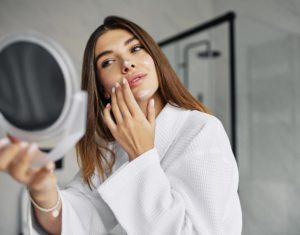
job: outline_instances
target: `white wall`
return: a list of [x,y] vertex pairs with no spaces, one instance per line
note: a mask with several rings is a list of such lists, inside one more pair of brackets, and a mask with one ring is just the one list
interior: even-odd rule
[[[105,16],[113,14],[125,17],[134,21],[144,28],[158,41],[166,38],[209,19],[212,17],[212,8],[210,0],[191,0],[187,1],[175,0],[155,0],[151,1],[125,0],[104,1],[96,0],[63,0],[59,1],[37,0],[0,0],[0,37],[12,32],[28,30],[35,30],[45,34],[51,37],[58,42],[67,50],[74,62],[78,75],[78,80],[81,69],[83,51],[87,40],[94,29],[101,24]],[[19,199],[21,186],[4,173],[0,173],[0,233],[8,235],[18,234],[21,232],[20,225],[20,218]],[[77,164],[73,151],[66,156],[64,169],[57,172],[58,177],[60,182],[64,183],[70,180],[77,170]]]

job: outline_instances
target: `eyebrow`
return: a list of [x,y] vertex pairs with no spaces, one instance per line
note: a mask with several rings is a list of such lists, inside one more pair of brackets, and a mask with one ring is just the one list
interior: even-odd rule
[[[101,57],[107,54],[109,54],[113,52],[112,50],[107,50],[105,51],[104,51],[97,55],[95,59],[95,62],[96,64],[99,59]],[[134,36],[130,38],[125,41],[124,44],[125,46],[131,43],[133,41],[138,39],[136,38],[138,37]]]

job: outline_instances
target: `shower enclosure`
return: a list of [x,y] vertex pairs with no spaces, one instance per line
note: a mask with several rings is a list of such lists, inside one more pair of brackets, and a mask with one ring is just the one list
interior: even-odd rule
[[228,135],[232,146],[233,151],[237,158],[236,147],[236,122],[235,87],[235,56],[234,27],[235,15],[232,11],[212,20],[159,42],[160,45],[185,87],[189,90],[194,97],[206,105],[213,114],[221,120]]
[[243,235],[261,234],[268,235],[300,235],[300,212],[299,208],[300,184],[299,178],[300,174],[300,150],[299,146],[300,134],[300,75],[300,33],[295,33],[285,29],[255,18],[240,14],[237,23],[237,56],[239,64],[237,69],[238,81],[238,103],[239,117],[238,122],[240,187],[239,191],[243,212]]

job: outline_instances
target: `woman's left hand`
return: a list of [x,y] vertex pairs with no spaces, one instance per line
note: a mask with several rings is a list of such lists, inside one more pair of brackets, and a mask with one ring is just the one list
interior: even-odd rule
[[[136,101],[133,95],[128,83],[124,78],[122,86],[118,82],[112,90],[111,99],[111,105],[109,104],[105,107],[104,112],[104,120],[116,140],[124,149],[128,154],[130,162],[145,152],[153,148],[154,147],[155,129],[155,116],[154,99],[150,100],[147,105],[147,117],[146,117]],[[110,114],[110,110],[112,110],[115,120],[115,122]]]

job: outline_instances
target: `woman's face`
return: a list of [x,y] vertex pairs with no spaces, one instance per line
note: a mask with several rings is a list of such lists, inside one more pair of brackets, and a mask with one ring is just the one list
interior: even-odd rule
[[105,90],[105,96],[110,97],[112,88],[117,82],[121,84],[123,78],[127,79],[133,94],[137,102],[147,100],[156,94],[159,86],[158,83],[158,79],[154,62],[152,58],[142,46],[138,39],[133,36],[132,34],[125,30],[121,29],[115,29],[106,32],[97,40],[95,50],[96,66],[97,74]]

